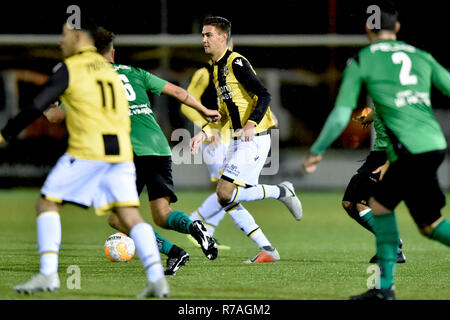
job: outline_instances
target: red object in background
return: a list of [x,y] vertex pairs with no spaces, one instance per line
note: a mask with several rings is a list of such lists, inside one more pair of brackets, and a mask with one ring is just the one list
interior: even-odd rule
[[[370,136],[371,131],[370,127],[364,128],[362,124],[354,120],[350,120],[347,127],[340,136],[339,140],[345,148],[351,148],[355,149],[361,146]],[[366,112],[366,109],[361,110],[359,108],[358,110],[354,110],[352,114],[351,119],[355,118],[363,112]]]

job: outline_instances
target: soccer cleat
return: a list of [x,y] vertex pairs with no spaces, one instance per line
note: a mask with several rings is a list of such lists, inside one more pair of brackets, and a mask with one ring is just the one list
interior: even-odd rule
[[253,258],[249,260],[244,261],[244,263],[248,264],[255,263],[267,263],[276,262],[280,260],[280,256],[278,252],[274,247],[273,250],[269,250],[264,248],[262,248],[260,253],[259,253]]
[[170,295],[170,291],[168,283],[165,277],[163,277],[157,281],[153,283],[149,282],[147,286],[147,287],[136,297],[141,299],[145,298],[149,298],[153,297],[158,298],[168,297]]
[[285,181],[278,184],[279,188],[284,190],[284,195],[277,199],[280,201],[287,207],[296,220],[301,220],[302,218],[302,205],[300,201],[295,192],[294,186],[293,186],[291,182],[287,181]]
[[[397,259],[396,263],[405,263],[406,261],[406,257],[402,251],[402,241],[400,238],[399,250],[398,248]],[[370,260],[369,263],[377,263],[377,258],[375,254]]]
[[60,287],[60,282],[59,278],[58,273],[54,273],[49,275],[45,275],[41,273],[35,275],[28,281],[22,284],[17,285],[13,288],[16,292],[24,294],[32,294],[36,292],[47,291],[57,291]]
[[168,257],[167,262],[165,273],[165,275],[176,275],[176,273],[179,269],[181,267],[185,265],[189,260],[189,254],[182,249],[180,249],[176,256]]
[[203,252],[208,259],[213,260],[217,258],[218,252],[217,245],[213,237],[210,236],[202,222],[200,220],[196,220],[191,224],[190,229],[191,234],[201,247]]
[[375,288],[371,289],[360,295],[352,296],[348,299],[351,300],[396,300],[395,294],[393,289],[392,287],[388,289],[377,289]]

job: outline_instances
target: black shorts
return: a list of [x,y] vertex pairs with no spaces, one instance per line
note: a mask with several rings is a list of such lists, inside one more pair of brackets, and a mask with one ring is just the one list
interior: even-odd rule
[[439,150],[430,152],[413,155],[412,154],[399,156],[398,160],[391,164],[383,179],[377,184],[373,195],[376,200],[388,209],[393,211],[399,203],[403,200],[415,222],[419,227],[428,226],[441,217],[441,209],[445,206],[446,200],[444,195],[440,187],[437,175],[437,171],[445,157],[445,150]]
[[136,183],[138,194],[140,195],[145,185],[147,188],[149,201],[155,200],[160,198],[169,197],[171,203],[177,202],[177,197],[175,194],[172,176],[171,160],[171,156],[140,156],[134,155],[134,161],[136,168]]
[[346,189],[342,200],[354,203],[360,203],[366,205],[369,203],[369,199],[372,195],[376,185],[379,180],[380,173],[374,174],[372,173],[374,170],[381,166],[386,162],[387,158],[385,151],[371,151],[367,157],[363,165],[358,169],[356,174],[352,177]]

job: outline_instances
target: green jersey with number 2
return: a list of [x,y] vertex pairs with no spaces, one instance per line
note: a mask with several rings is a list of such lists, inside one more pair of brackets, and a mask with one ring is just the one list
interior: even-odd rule
[[337,136],[333,140],[333,135],[339,134],[338,129],[343,122],[338,119],[330,119],[331,116],[338,118],[346,118],[348,113],[355,109],[362,84],[366,85],[368,93],[374,103],[376,112],[389,137],[387,151],[389,160],[395,161],[397,157],[396,150],[404,149],[413,154],[445,149],[446,141],[441,129],[433,114],[430,98],[430,92],[433,85],[446,95],[450,97],[450,74],[428,53],[403,42],[394,40],[382,40],[374,43],[360,50],[356,58],[350,59],[345,71],[334,109],[321,133],[311,150],[318,154],[322,153]]

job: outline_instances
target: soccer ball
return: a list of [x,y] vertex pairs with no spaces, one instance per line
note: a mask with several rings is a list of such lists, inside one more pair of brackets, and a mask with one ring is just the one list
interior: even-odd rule
[[133,258],[135,251],[135,245],[133,240],[124,233],[116,233],[108,237],[104,245],[104,249],[106,256],[110,261],[115,262],[125,262],[129,261]]

